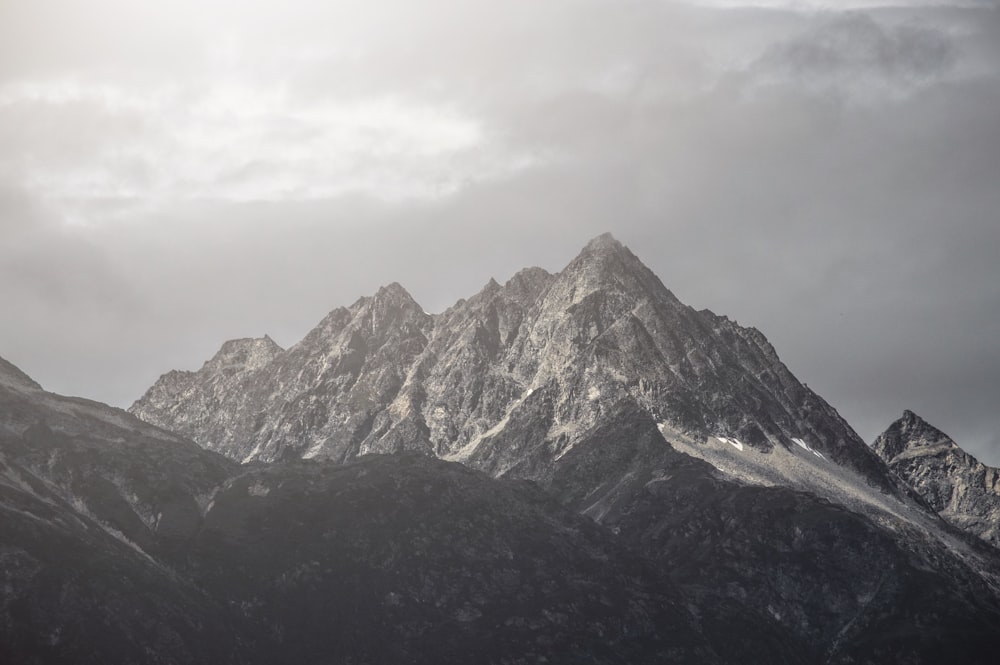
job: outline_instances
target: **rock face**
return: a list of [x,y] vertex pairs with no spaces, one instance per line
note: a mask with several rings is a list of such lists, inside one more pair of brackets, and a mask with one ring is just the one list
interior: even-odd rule
[[[468,464],[492,474],[534,478],[576,445],[608,414],[633,405],[672,430],[702,441],[726,440],[764,453],[779,448],[849,469],[885,493],[900,493],[899,484],[833,408],[793,377],[760,331],[682,304],[633,253],[607,234],[593,239],[567,267],[554,276],[537,267],[523,270],[503,285],[491,281],[481,292],[436,316],[426,315],[400,285],[393,284],[347,308],[335,309],[300,342],[284,352],[266,340],[227,342],[217,356],[196,372],[170,372],[129,409],[138,417],[179,433],[238,461],[320,458],[344,461],[366,453],[386,453],[409,449]],[[267,348],[258,353],[233,353],[250,345]]]
[[949,437],[909,410],[874,441],[873,448],[892,470],[906,482],[936,511],[949,522],[981,538],[995,547],[1000,547],[1000,470],[984,465],[963,450]]

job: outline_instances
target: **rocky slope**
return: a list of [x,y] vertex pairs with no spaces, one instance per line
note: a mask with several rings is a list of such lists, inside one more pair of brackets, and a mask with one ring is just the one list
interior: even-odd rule
[[661,568],[698,610],[711,645],[735,662],[760,648],[771,649],[764,634],[753,644],[728,640],[749,616],[768,616],[780,627],[783,644],[791,643],[801,658],[812,663],[927,663],[955,658],[988,663],[1000,646],[996,578],[1000,559],[987,548],[977,548],[941,530],[915,510],[907,520],[882,514],[867,516],[814,494],[779,485],[748,484],[665,443],[662,431],[652,419],[638,411],[622,411],[567,453],[545,486],[563,501],[594,516],[635,551]]
[[202,516],[199,501],[234,470],[235,464],[186,440],[146,424],[120,410],[86,400],[66,398],[47,393],[12,365],[0,359],[0,656],[3,663],[228,663],[255,662],[247,645],[249,631],[215,599],[165,565],[161,556],[182,544],[197,528]]
[[1000,547],[1000,470],[983,464],[960,448],[950,437],[932,426],[909,410],[874,441],[873,448],[892,470],[906,482],[936,511],[949,522],[981,538],[995,547]]
[[680,592],[648,562],[624,548],[610,532],[568,510],[528,483],[496,480],[461,466],[422,456],[370,457],[345,466],[323,461],[302,461],[246,468],[108,406],[46,393],[24,376],[0,364],[9,379],[0,385],[0,663],[271,663],[275,662],[498,663],[560,662],[561,657],[584,663],[720,662]]

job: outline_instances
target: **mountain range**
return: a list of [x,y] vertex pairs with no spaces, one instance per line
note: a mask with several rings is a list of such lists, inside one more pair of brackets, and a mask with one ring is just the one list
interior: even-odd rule
[[681,303],[632,252],[607,234],[594,239],[558,274],[530,267],[435,315],[426,313],[398,283],[332,311],[298,343],[285,350],[268,337],[228,341],[199,371],[166,373],[126,413],[97,403],[52,395],[7,362],[0,360],[0,501],[5,588],[0,614],[0,656],[5,662],[65,662],[708,663],[992,663],[1000,646],[1000,554],[997,550],[997,476],[909,411],[869,448],[831,406],[792,375],[760,331]]

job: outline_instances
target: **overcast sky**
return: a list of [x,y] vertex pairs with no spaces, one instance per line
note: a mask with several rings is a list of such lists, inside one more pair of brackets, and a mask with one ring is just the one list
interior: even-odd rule
[[127,406],[167,369],[196,369],[228,338],[269,334],[282,345],[294,344],[329,310],[398,280],[432,313],[529,264],[557,271],[594,235],[610,230],[641,257],[683,301],[762,329],[792,371],[837,408],[868,442],[909,407],[989,464],[1000,465],[1000,17],[997,2],[827,2],[692,0],[366,0],[288,1],[1,0],[0,13],[0,353],[51,390]]

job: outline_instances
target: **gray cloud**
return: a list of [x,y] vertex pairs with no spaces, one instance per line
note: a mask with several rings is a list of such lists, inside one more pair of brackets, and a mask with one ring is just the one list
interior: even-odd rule
[[[988,461],[1000,465],[999,294],[997,265],[1000,153],[1000,24],[994,10],[884,9],[853,13],[705,8],[683,3],[579,1],[493,4],[436,0],[430,3],[250,3],[231,15],[211,7],[197,16],[186,3],[150,15],[130,8],[134,35],[92,27],[67,37],[65,26],[47,29],[28,4],[18,5],[20,28],[33,27],[51,54],[15,35],[0,68],[0,115],[0,310],[21,313],[0,329],[0,352],[50,388],[127,405],[168,368],[195,368],[227,338],[270,333],[282,344],[293,344],[330,309],[397,280],[429,310],[437,311],[528,264],[557,270],[592,236],[609,229],[630,245],[682,299],[763,329],[794,372],[829,400],[868,439],[910,407]],[[163,31],[140,43],[159,21]]]
[[802,34],[770,47],[755,65],[763,71],[795,78],[806,84],[830,80],[857,85],[857,77],[877,78],[887,85],[900,86],[939,77],[951,68],[956,58],[954,42],[945,31],[911,23],[896,25],[881,25],[869,14],[857,11],[834,15],[809,28]]

